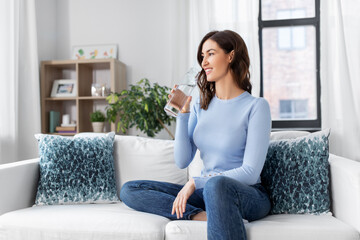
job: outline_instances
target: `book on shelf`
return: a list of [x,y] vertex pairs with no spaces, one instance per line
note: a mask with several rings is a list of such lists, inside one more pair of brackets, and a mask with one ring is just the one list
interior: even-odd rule
[[56,129],[55,129],[60,123],[60,112],[54,111],[50,111],[49,114],[49,131],[50,133],[54,133]]
[[71,126],[65,127],[57,126],[55,130],[58,132],[61,131],[76,131],[76,126]]
[[61,127],[76,127],[76,123],[65,124],[63,123],[62,122]]

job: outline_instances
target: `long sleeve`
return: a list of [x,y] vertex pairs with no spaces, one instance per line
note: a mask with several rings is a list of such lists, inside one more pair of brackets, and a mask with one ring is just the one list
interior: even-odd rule
[[197,148],[193,140],[193,132],[197,122],[196,110],[193,104],[190,113],[179,113],[176,120],[176,127],[174,147],[174,156],[176,165],[180,168],[186,168],[190,164],[194,157],[196,152]]
[[[217,175],[221,175],[229,177],[248,185],[252,185],[259,182],[260,176],[265,160],[269,144],[271,125],[271,116],[268,102],[262,98],[258,98],[256,103],[250,112],[248,119],[248,124],[245,147],[242,165],[239,167],[202,177],[194,177],[196,189],[204,187],[208,179]],[[221,139],[217,140],[221,142]]]
[[237,168],[224,172],[224,175],[235,179],[245,184],[250,185],[256,184],[259,178],[265,162],[266,156],[268,149],[270,139],[271,125],[271,118],[270,109],[268,103],[263,99],[258,99],[260,100],[256,107],[252,113],[249,120],[248,131],[244,156],[243,163],[241,167]]

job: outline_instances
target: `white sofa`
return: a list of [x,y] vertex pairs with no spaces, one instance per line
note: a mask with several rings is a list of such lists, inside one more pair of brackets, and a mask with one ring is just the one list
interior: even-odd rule
[[[36,192],[39,173],[39,158],[15,163],[0,165],[0,240],[6,240],[49,239],[54,240],[111,239],[137,239],[198,240],[207,239],[206,222],[194,221],[171,221],[166,218],[151,214],[139,212],[129,208],[121,202],[113,204],[93,204],[33,206]],[[330,155],[332,206],[332,215],[271,215],[261,220],[245,224],[249,240],[284,240],[324,239],[329,240],[360,240],[360,162],[354,161],[334,155]],[[129,136],[116,136],[114,146],[114,154],[116,177],[118,192],[123,184],[128,180],[145,179],[165,181],[183,184],[187,181],[188,176],[198,174],[202,164],[198,154],[192,164],[186,169],[179,169],[175,166],[173,158],[173,141]],[[279,138],[279,134],[272,134],[272,138]]]

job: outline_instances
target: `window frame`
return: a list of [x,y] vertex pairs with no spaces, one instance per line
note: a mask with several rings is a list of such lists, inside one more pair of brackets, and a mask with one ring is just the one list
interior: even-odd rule
[[313,120],[272,120],[272,130],[281,130],[290,129],[299,130],[316,131],[321,129],[321,108],[320,99],[321,95],[320,72],[320,0],[315,0],[315,16],[310,18],[283,19],[277,20],[262,20],[262,0],[259,0],[259,15],[258,19],[259,35],[260,61],[260,97],[263,97],[263,49],[262,45],[263,41],[262,31],[264,28],[279,27],[307,26],[315,26],[316,58],[316,88],[317,119]]

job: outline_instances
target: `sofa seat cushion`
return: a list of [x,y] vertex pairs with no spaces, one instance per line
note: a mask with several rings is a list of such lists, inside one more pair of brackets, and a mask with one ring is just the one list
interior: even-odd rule
[[163,217],[135,211],[129,208],[124,203],[118,203],[114,204],[59,205],[45,206],[37,206],[7,213],[0,217],[0,239],[3,240],[43,240],[49,239],[56,240],[78,240],[105,239],[109,240],[116,239],[158,239],[164,240],[164,235],[165,227],[169,220]]
[[332,216],[328,215],[314,215],[306,214],[302,215],[292,214],[281,214],[279,215],[270,215],[259,221],[255,221],[247,224],[247,231],[251,240],[266,239],[286,240],[290,239],[295,240],[301,240],[305,239],[310,240],[359,240],[359,234],[355,229]]
[[[359,240],[359,234],[355,229],[335,218],[329,215],[306,215],[283,214],[279,215],[270,215],[263,219],[245,224],[246,230],[247,230],[248,240],[301,240]],[[194,221],[172,221],[166,225],[166,240],[189,240],[194,239],[203,240],[207,240],[206,227],[206,222]]]

